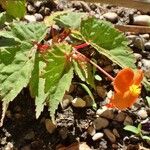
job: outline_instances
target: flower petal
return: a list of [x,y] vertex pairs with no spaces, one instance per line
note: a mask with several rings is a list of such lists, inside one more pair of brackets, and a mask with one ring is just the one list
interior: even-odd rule
[[117,75],[114,80],[114,88],[116,92],[125,92],[133,82],[134,73],[132,69],[128,68],[124,68],[124,69],[120,71]]
[[142,80],[143,80],[144,74],[142,70],[136,70],[138,71],[134,72],[133,84],[138,85],[140,85]]
[[129,91],[125,92],[124,94],[120,93],[116,93],[116,91],[110,101],[110,103],[111,103],[116,107],[118,107],[116,108],[123,110],[121,109],[125,109],[132,106],[135,102],[137,100],[138,96],[135,96],[131,95]]

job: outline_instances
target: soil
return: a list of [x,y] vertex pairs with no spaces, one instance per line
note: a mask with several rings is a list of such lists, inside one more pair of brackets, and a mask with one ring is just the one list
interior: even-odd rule
[[[142,140],[139,136],[135,136],[133,133],[125,131],[123,128],[125,123],[125,118],[129,118],[129,122],[134,125],[137,126],[139,122],[143,122],[143,129],[150,137],[150,122],[149,118],[150,114],[150,108],[147,103],[143,100],[146,96],[150,96],[150,94],[143,87],[142,91],[141,100],[133,109],[129,109],[125,111],[121,111],[115,110],[112,111],[113,117],[100,116],[108,121],[108,125],[107,126],[96,131],[104,134],[105,135],[98,140],[94,141],[88,131],[88,129],[97,118],[97,110],[95,110],[91,107],[81,108],[76,108],[71,105],[63,109],[60,105],[56,113],[56,117],[57,127],[52,127],[55,129],[50,132],[46,129],[45,122],[50,119],[50,117],[47,106],[44,110],[38,119],[36,119],[35,114],[35,108],[34,99],[32,99],[29,93],[28,88],[23,89],[13,102],[11,102],[7,111],[3,126],[0,129],[0,150],[63,150],[58,147],[65,146],[67,150],[67,147],[72,144],[78,142],[85,142],[93,150],[142,150],[141,146],[146,150],[150,149],[150,143],[145,140]],[[67,4],[63,2],[55,3],[51,1],[51,5],[44,4],[38,8],[34,7],[33,3],[29,2],[28,1],[27,6],[32,5],[36,11],[30,10],[28,8],[28,14],[41,13],[43,17],[46,15],[45,12],[41,12],[41,7],[49,8],[49,14],[53,11],[63,10],[67,8],[74,8],[75,11],[86,12],[93,14],[99,19],[105,13],[110,12],[114,12],[118,15],[118,19],[112,23],[117,24],[132,24],[132,19],[134,15],[147,14],[134,9],[123,8],[114,6],[107,5],[91,4],[75,2],[69,3]],[[140,46],[139,48],[133,40],[130,46],[133,50],[135,54],[139,54],[142,58],[137,61],[137,66],[142,63],[143,59],[149,60],[150,51],[142,51]],[[82,98],[86,95],[85,91],[80,87],[76,86],[69,94],[74,98],[78,96]],[[109,81],[105,79],[101,82],[97,82],[97,86],[99,86],[108,93],[112,87]],[[106,95],[100,95],[95,91],[93,91],[98,107],[97,109],[101,109],[101,104],[103,104],[103,96],[106,97]],[[107,68],[111,66],[111,62],[106,58],[101,56],[99,60],[99,65]],[[144,118],[138,116],[138,111],[143,107],[147,114],[148,115]],[[115,74],[115,70],[119,69],[119,67],[113,67],[109,70],[111,74]],[[106,131],[111,131],[111,135],[107,137]],[[142,34],[137,34],[136,36],[141,39]],[[126,36],[133,35],[130,33],[126,33],[125,32]],[[146,41],[146,42],[150,40],[149,36]],[[106,92],[101,91],[103,94]],[[115,128],[116,132],[113,132]],[[120,116],[117,118],[118,114]],[[77,80],[76,78],[73,80]]]

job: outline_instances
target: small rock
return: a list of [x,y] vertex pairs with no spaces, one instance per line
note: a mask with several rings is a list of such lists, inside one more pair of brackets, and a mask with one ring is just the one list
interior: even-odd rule
[[100,116],[108,119],[113,119],[114,117],[114,113],[112,109],[108,109],[104,111]]
[[134,53],[134,55],[137,61],[138,61],[142,59],[142,55],[138,53]]
[[24,17],[26,21],[30,22],[28,23],[35,22],[36,22],[36,19],[34,15],[25,15]]
[[3,145],[5,145],[7,143],[7,139],[8,138],[5,137],[1,138],[0,144]]
[[128,35],[127,38],[128,39],[130,44],[133,44],[134,40],[139,36],[133,35]]
[[33,6],[29,4],[28,6],[27,4],[27,11],[32,14],[33,14],[37,11],[36,10]]
[[88,107],[91,107],[93,105],[93,101],[91,97],[88,95],[87,95],[83,97],[83,99],[86,103],[87,108]]
[[99,132],[95,134],[92,138],[93,142],[94,141],[101,139],[104,135],[103,133]]
[[81,3],[82,7],[85,12],[90,12],[91,10],[89,6],[86,2],[82,2],[81,0]]
[[146,70],[150,70],[150,60],[148,59],[142,59],[142,62],[141,60],[143,68],[142,69],[146,71]]
[[82,108],[86,106],[86,102],[82,99],[80,98],[76,98],[72,101],[72,105],[75,107],[77,107]]
[[117,130],[118,129],[113,129],[113,134],[118,138],[120,138],[120,136]]
[[107,20],[113,23],[116,23],[118,20],[118,15],[116,13],[112,12],[108,12],[108,13],[103,14],[103,17]]
[[65,109],[70,105],[71,101],[73,101],[73,97],[70,95],[65,94],[61,103],[62,108]]
[[32,132],[27,133],[24,138],[25,140],[29,140],[34,139],[35,135],[34,131],[30,131]]
[[150,16],[146,15],[138,15],[137,17],[136,15],[133,19],[134,23],[133,21],[133,24],[138,25],[145,26],[149,26],[150,24]]
[[140,35],[140,36],[147,40],[150,38],[150,35],[148,34],[144,34]]
[[46,119],[45,122],[45,126],[48,132],[51,134],[55,131],[56,127],[56,126],[50,119]]
[[34,4],[34,5],[36,8],[40,8],[43,4],[43,2],[41,1],[36,1]]
[[97,109],[96,114],[100,116],[102,113],[108,109],[106,106],[102,106],[104,107]]
[[123,124],[126,126],[127,125],[133,125],[133,121],[131,117],[127,115],[125,119]]
[[96,89],[97,92],[100,97],[105,98],[107,94],[107,92],[104,86],[97,86]]
[[96,118],[93,123],[95,126],[96,130],[101,130],[99,129],[105,128],[109,125],[109,121],[107,119],[99,117],[100,118]]
[[147,42],[144,44],[145,48],[146,51],[150,51],[150,42]]
[[108,139],[113,143],[117,142],[116,141],[116,137],[115,136],[111,131],[112,130],[106,129],[104,129],[104,132]]
[[138,111],[137,114],[137,115],[143,119],[146,119],[148,116],[147,111],[143,109],[142,109]]
[[97,133],[96,132],[94,125],[92,125],[88,127],[87,132],[92,136],[93,136]]
[[135,48],[139,49],[140,50],[144,50],[145,46],[144,48],[145,39],[141,37],[136,37],[133,43]]
[[12,147],[14,147],[12,143],[10,142],[9,141],[5,147],[5,150],[13,150],[14,148]]
[[42,21],[43,20],[43,16],[41,14],[37,13],[34,14],[34,15],[36,19],[36,21]]
[[44,9],[44,13],[46,16],[50,15],[51,10],[49,10],[51,9],[47,7]]
[[118,121],[119,122],[123,122],[124,121],[126,117],[126,113],[122,112],[118,113],[114,120]]

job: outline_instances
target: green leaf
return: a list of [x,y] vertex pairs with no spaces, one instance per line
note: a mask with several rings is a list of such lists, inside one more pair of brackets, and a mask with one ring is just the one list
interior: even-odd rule
[[132,132],[136,134],[140,134],[139,129],[134,126],[130,125],[128,125],[124,127],[124,130]]
[[7,0],[6,11],[8,14],[16,18],[20,18],[24,17],[24,16],[26,12],[26,8],[25,3],[26,5],[26,0],[17,0],[13,1],[11,0]]
[[102,79],[100,75],[96,74],[95,77],[96,80],[98,81],[102,81]]
[[81,25],[80,33],[82,34],[83,40],[87,42],[93,47],[101,54],[104,55],[115,63],[121,66],[122,67],[130,67],[135,68],[135,64],[134,66],[135,60],[134,55],[133,55],[131,50],[127,47],[127,40],[123,34],[122,34],[117,30],[109,23],[105,21],[94,19],[96,18],[89,18],[85,20],[82,20]]
[[56,45],[50,49],[49,50],[48,54],[45,56],[46,62],[45,72],[43,76],[45,79],[45,92],[48,92],[51,88],[51,87],[55,86],[55,85],[59,80],[61,77],[66,66],[66,55],[64,54],[69,54],[71,52],[72,48],[69,44],[65,43],[61,43]]
[[88,93],[91,98],[93,102],[93,108],[96,109],[97,107],[97,105],[96,105],[94,97],[91,91],[87,85],[82,83],[79,83],[79,85],[81,85],[84,90]]
[[150,136],[142,136],[142,139],[150,141]]
[[79,65],[79,62],[73,61],[73,64],[75,72],[81,80],[85,82],[85,81],[90,85],[91,85],[92,88],[95,88],[94,77],[92,72],[92,68],[91,64],[90,64],[87,62],[83,63],[85,62],[81,62]]
[[64,95],[66,91],[70,91],[69,90],[73,76],[73,69],[71,66],[68,71],[64,74],[63,75],[59,81],[57,85],[56,89],[54,93],[50,95],[49,105],[50,109],[49,107],[51,117],[52,117],[53,122],[54,122],[54,118],[55,112],[58,107],[59,103],[63,98]]
[[81,13],[77,12],[70,12],[62,15],[60,15],[54,19],[56,21],[56,25],[57,24],[64,27],[69,27],[74,29],[79,28],[80,24],[82,19],[87,17],[87,14],[85,13],[79,12]]
[[146,98],[149,108],[150,106],[150,97],[148,96],[146,96]]
[[44,89],[45,85],[45,79],[41,78],[41,71],[42,73],[46,64],[40,59],[40,56],[37,52],[35,59],[34,69],[32,73],[32,75],[30,81],[30,90],[31,96],[35,98],[36,112],[36,118],[38,118],[43,110],[46,98],[48,95],[48,93],[45,93]]
[[[33,24],[35,25],[31,24],[26,25],[26,24],[18,23],[19,24],[15,24],[11,27],[10,31],[5,31],[5,35],[4,32],[0,32],[0,36],[4,38],[4,41],[7,45],[7,40],[14,39],[14,41],[17,41],[17,45],[11,46],[1,46],[0,49],[0,92],[1,100],[5,102],[6,103],[8,103],[14,99],[19,93],[22,89],[23,88],[27,86],[30,80],[32,72],[34,65],[35,59],[36,47],[33,45],[31,40],[35,40],[40,41],[42,36],[43,38],[45,33],[46,36],[46,27],[41,24]],[[27,35],[28,38],[25,38],[25,35]],[[37,32],[37,27],[41,27],[39,28]]]

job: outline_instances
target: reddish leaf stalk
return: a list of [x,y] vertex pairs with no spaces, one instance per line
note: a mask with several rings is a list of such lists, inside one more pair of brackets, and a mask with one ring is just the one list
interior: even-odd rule
[[77,52],[78,49],[83,48],[89,45],[90,44],[85,43],[84,44],[78,45],[74,47],[75,49],[74,48],[75,53],[76,53],[82,56],[85,60],[89,62],[94,66],[100,71],[107,76],[110,80],[114,81],[114,78],[102,68],[99,66],[94,62],[78,51]]

